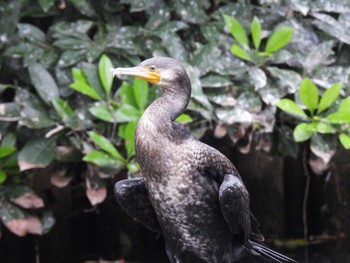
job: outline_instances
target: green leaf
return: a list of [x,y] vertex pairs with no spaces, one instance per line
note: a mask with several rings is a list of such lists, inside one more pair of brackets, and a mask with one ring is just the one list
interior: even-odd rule
[[342,85],[341,83],[335,83],[328,89],[324,92],[322,96],[318,107],[317,114],[319,114],[331,106],[338,97],[340,93]]
[[349,148],[350,150],[350,136],[346,135],[348,134],[342,133],[339,135],[339,139],[344,148],[348,150]]
[[318,104],[319,97],[318,92],[318,90],[316,86],[310,79],[306,78],[304,79],[303,79],[300,85],[299,91],[299,95],[301,100],[311,113],[313,114],[314,110],[315,110]]
[[58,99],[52,100],[52,104],[55,110],[60,118],[63,119],[71,117],[74,113],[73,109],[69,106],[68,102],[62,100],[62,99],[56,98]]
[[138,121],[141,116],[141,115],[140,111],[136,108],[128,104],[125,104],[116,110],[115,114],[117,122],[127,122]]
[[322,122],[315,121],[315,122],[308,124],[308,129],[309,131],[316,132],[324,134],[334,133],[336,131],[333,127],[326,123]]
[[143,112],[145,108],[148,101],[148,94],[149,90],[147,81],[137,78],[135,78],[133,87],[135,100],[139,110],[142,112]]
[[120,161],[119,161],[114,157],[105,152],[96,150],[92,150],[94,151],[90,151],[87,155],[84,156],[83,160],[87,162],[91,162],[97,165],[98,166],[111,167],[115,167],[115,166],[119,167],[120,165]]
[[343,99],[340,104],[339,109],[340,112],[346,112],[350,113],[350,97],[346,97],[348,98]]
[[235,44],[233,44],[230,49],[231,53],[238,57],[239,58],[244,60],[251,61],[251,59],[247,53],[246,53],[244,49],[243,49],[239,46]]
[[298,117],[302,119],[306,119],[308,118],[304,111],[293,101],[289,99],[282,99],[277,102],[276,106],[282,110],[290,114]]
[[51,139],[39,138],[40,139],[35,139],[28,141],[19,153],[18,158],[18,164],[21,171],[36,168],[42,168],[48,166],[53,160],[55,156],[56,151],[55,150],[55,140]]
[[86,83],[84,84],[89,84],[85,75],[84,71],[75,67],[73,67],[72,70],[72,74],[75,81],[75,82]]
[[1,170],[0,171],[0,184],[2,184],[7,178],[7,176],[5,172]]
[[102,83],[104,89],[107,96],[108,97],[110,96],[110,92],[112,85],[113,79],[113,75],[111,72],[111,70],[113,67],[111,60],[109,59],[107,55],[103,54],[100,59],[99,61],[99,65],[98,66],[100,79]]
[[45,42],[46,37],[44,32],[42,31],[37,27],[31,24],[23,23],[19,23],[17,26],[19,33],[22,37],[26,39],[35,44],[38,44],[38,42],[43,43]]
[[343,124],[350,123],[350,112],[344,111],[337,111],[339,112],[335,112],[327,116],[326,119],[329,123],[338,124]]
[[114,123],[115,121],[115,117],[114,119],[113,113],[107,106],[98,104],[94,104],[96,105],[90,107],[89,110],[90,113],[95,117],[104,121],[111,122],[109,123]]
[[305,141],[309,139],[313,133],[313,132],[308,129],[308,124],[306,123],[299,123],[295,128],[293,133],[293,137],[296,142],[301,142]]
[[85,83],[81,82],[75,82],[71,84],[70,85],[69,87],[79,92],[92,98],[97,100],[101,100],[101,98],[99,94],[89,85]]
[[255,15],[252,21],[251,28],[251,30],[252,38],[254,46],[257,50],[259,49],[261,41],[261,24],[259,20]]
[[13,132],[9,132],[11,133],[7,133],[2,139],[1,144],[2,148],[4,146],[15,146],[16,142],[16,138],[17,139],[14,133]]
[[39,0],[39,3],[43,11],[46,13],[54,3],[56,1],[54,0]]
[[234,18],[227,15],[224,15],[224,17],[225,23],[231,34],[241,46],[245,47],[249,47],[249,43],[246,32],[245,31],[241,24],[235,19]]
[[3,158],[10,155],[17,150],[16,147],[10,146],[1,146],[0,149],[0,158]]
[[59,91],[57,85],[55,81],[51,75],[41,64],[36,63],[29,65],[29,68],[28,68],[31,81],[33,84],[40,97],[48,104],[50,104],[51,100],[55,99],[59,97]]
[[269,38],[266,45],[265,51],[269,53],[271,53],[276,51],[282,48],[288,44],[293,34],[293,29],[289,27],[282,27],[275,31]]
[[119,152],[112,144],[108,139],[101,135],[93,131],[89,131],[91,132],[88,132],[89,137],[93,140],[95,144],[99,146],[100,148],[104,150],[110,154],[114,157],[119,159],[123,161],[125,160],[121,154]]
[[189,123],[193,121],[191,117],[187,114],[184,113],[180,115],[176,120],[177,122],[184,123]]
[[133,86],[129,83],[124,81],[121,86],[120,89],[120,96],[121,104],[127,104],[131,105],[135,107],[137,107],[136,99],[135,98],[134,94],[135,94],[133,90]]
[[135,148],[134,144],[136,128],[137,126],[137,122],[130,122],[126,125],[124,133],[125,144],[125,147],[127,152],[127,156],[128,160],[135,155]]

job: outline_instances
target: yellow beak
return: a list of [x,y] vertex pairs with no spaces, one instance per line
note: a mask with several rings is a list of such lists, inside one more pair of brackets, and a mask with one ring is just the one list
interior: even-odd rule
[[155,84],[159,84],[160,80],[160,75],[158,71],[149,71],[149,69],[147,68],[140,67],[136,66],[138,67],[122,68],[117,68],[113,69],[113,76],[128,75],[140,78],[145,80],[151,83]]

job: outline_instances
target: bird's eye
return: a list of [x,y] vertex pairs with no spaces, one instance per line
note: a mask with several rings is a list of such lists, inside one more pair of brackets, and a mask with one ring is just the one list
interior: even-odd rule
[[152,71],[156,71],[156,66],[152,65],[150,67],[149,65],[149,70]]

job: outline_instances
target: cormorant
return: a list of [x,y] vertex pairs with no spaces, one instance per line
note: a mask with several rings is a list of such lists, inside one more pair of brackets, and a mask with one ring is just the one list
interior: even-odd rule
[[142,178],[128,179],[117,182],[115,186],[115,198],[128,214],[148,228],[163,235],[166,245],[166,251],[170,261],[174,263],[184,263],[188,257],[197,258],[209,263],[230,263],[236,261],[246,254],[252,254],[265,259],[269,262],[297,262],[255,242],[265,240],[259,230],[259,224],[249,209],[249,195],[235,166],[220,152],[194,138],[188,130],[174,120],[183,113],[189,103],[191,92],[191,83],[185,70],[175,59],[163,57],[155,57],[145,60],[136,67],[126,68],[117,68],[113,70],[113,75],[131,75],[148,81],[162,88],[163,94],[147,108],[138,123],[135,139],[136,154],[142,171]]

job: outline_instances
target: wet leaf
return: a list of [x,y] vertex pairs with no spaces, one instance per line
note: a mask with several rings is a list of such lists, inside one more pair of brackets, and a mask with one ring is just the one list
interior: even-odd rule
[[292,37],[293,33],[293,29],[289,27],[284,27],[277,29],[269,38],[266,45],[265,52],[272,53],[282,48],[287,45]]
[[178,15],[182,20],[195,24],[201,24],[208,20],[208,17],[205,12],[206,9],[209,8],[210,3],[206,0],[200,1],[184,0],[180,0],[182,1],[174,1],[173,5],[174,3],[175,10]]
[[121,0],[120,2],[124,4],[127,4],[131,6],[130,8],[130,12],[139,12],[154,8],[157,2],[158,1],[152,0]]
[[311,15],[317,19],[312,23],[321,30],[343,42],[347,44],[350,44],[350,37],[348,33],[347,35],[347,29],[334,18],[330,15],[317,13],[314,13]]
[[264,87],[265,86],[267,82],[267,78],[265,72],[259,68],[257,67],[250,67],[250,68],[248,71],[248,72],[250,83],[254,86],[255,90],[257,90]]
[[108,139],[101,135],[95,132],[91,131],[89,133],[88,131],[89,138],[93,140],[96,145],[97,145],[102,149],[110,154],[116,158],[121,160],[123,161],[124,159],[122,155],[119,152],[112,144]]
[[312,11],[321,11],[339,13],[349,13],[350,11],[350,3],[346,0],[338,0],[330,1],[320,0],[316,0],[314,1],[310,1],[310,4]]
[[350,136],[344,133],[342,133],[339,135],[339,139],[344,148],[348,150],[350,149]]
[[239,21],[232,17],[227,15],[224,15],[224,20],[226,25],[228,29],[231,34],[239,44],[243,47],[249,48],[249,43],[246,32],[245,31],[243,27],[240,23]]
[[252,21],[251,28],[251,30],[252,38],[254,46],[257,50],[259,49],[261,40],[261,24],[259,20],[255,15]]
[[235,44],[233,44],[230,49],[231,53],[238,57],[239,58],[244,60],[251,61],[251,59],[249,55],[239,46]]
[[288,92],[293,94],[297,91],[300,84],[302,80],[301,76],[296,72],[292,70],[288,70],[282,69],[275,67],[267,67],[268,71],[274,78],[278,80],[277,85],[278,83],[279,88],[287,88]]
[[345,86],[349,83],[350,77],[350,69],[342,67],[336,66],[329,66],[327,67],[320,67],[318,68],[314,71],[312,79],[314,83],[326,89],[327,89],[332,85],[337,82],[341,82],[343,86]]
[[201,79],[201,83],[203,87],[218,88],[228,86],[232,84],[231,80],[227,77],[219,75],[213,74],[209,74],[202,78]]
[[45,34],[40,29],[33,25],[24,23],[21,23],[17,25],[17,27],[21,36],[22,37],[28,40],[34,44],[40,43],[44,43],[46,38]]
[[333,62],[333,58],[330,56],[334,55],[333,47],[334,47],[336,43],[334,40],[329,40],[331,41],[326,41],[313,47],[309,53],[307,55],[306,59],[301,61],[303,65],[303,66],[308,72],[312,72],[317,66],[322,65],[327,65]]
[[53,42],[53,45],[63,50],[69,49],[73,50],[77,50],[86,49],[89,47],[90,47],[90,43],[84,39],[75,38],[71,37],[64,37],[66,38],[61,38]]
[[21,171],[36,168],[42,168],[48,166],[53,160],[55,156],[55,144],[56,144],[55,140],[51,139],[40,138],[38,139],[33,139],[27,142],[24,146],[19,153],[18,158],[18,164]]
[[112,86],[113,80],[113,76],[111,72],[111,70],[113,67],[111,60],[104,54],[100,57],[98,69],[99,67],[99,74],[102,85],[105,91],[106,96],[109,97],[110,95],[110,91]]
[[83,60],[86,54],[86,50],[82,49],[84,50],[79,49],[81,50],[65,50],[62,52],[58,61],[58,66],[63,67],[73,66],[74,65]]
[[276,106],[282,110],[290,114],[305,120],[306,118],[307,120],[307,116],[303,110],[293,101],[289,99],[282,99],[277,102]]
[[342,85],[340,84],[342,83],[334,83],[330,88],[326,90],[322,96],[318,107],[317,114],[319,114],[331,106],[338,97],[340,93]]
[[42,128],[51,127],[54,123],[48,114],[47,108],[44,105],[40,100],[26,90],[19,88],[17,88],[15,100],[16,101],[21,118],[21,123],[32,129],[38,129]]
[[304,79],[303,79],[300,85],[299,94],[301,100],[311,113],[313,114],[314,110],[315,110],[318,104],[319,99],[318,90],[316,86],[310,79],[306,78]]
[[336,137],[332,136],[326,135],[313,134],[311,141],[310,148],[313,153],[324,161],[324,163],[328,164],[335,153],[337,143],[336,141]]
[[293,133],[293,137],[296,142],[302,142],[307,140],[312,136],[313,132],[308,129],[308,124],[306,123],[299,123],[295,128]]
[[41,64],[36,63],[31,65],[28,68],[31,81],[33,84],[40,97],[48,104],[54,99],[58,98],[59,97],[59,93],[57,85],[55,81],[51,75]]

